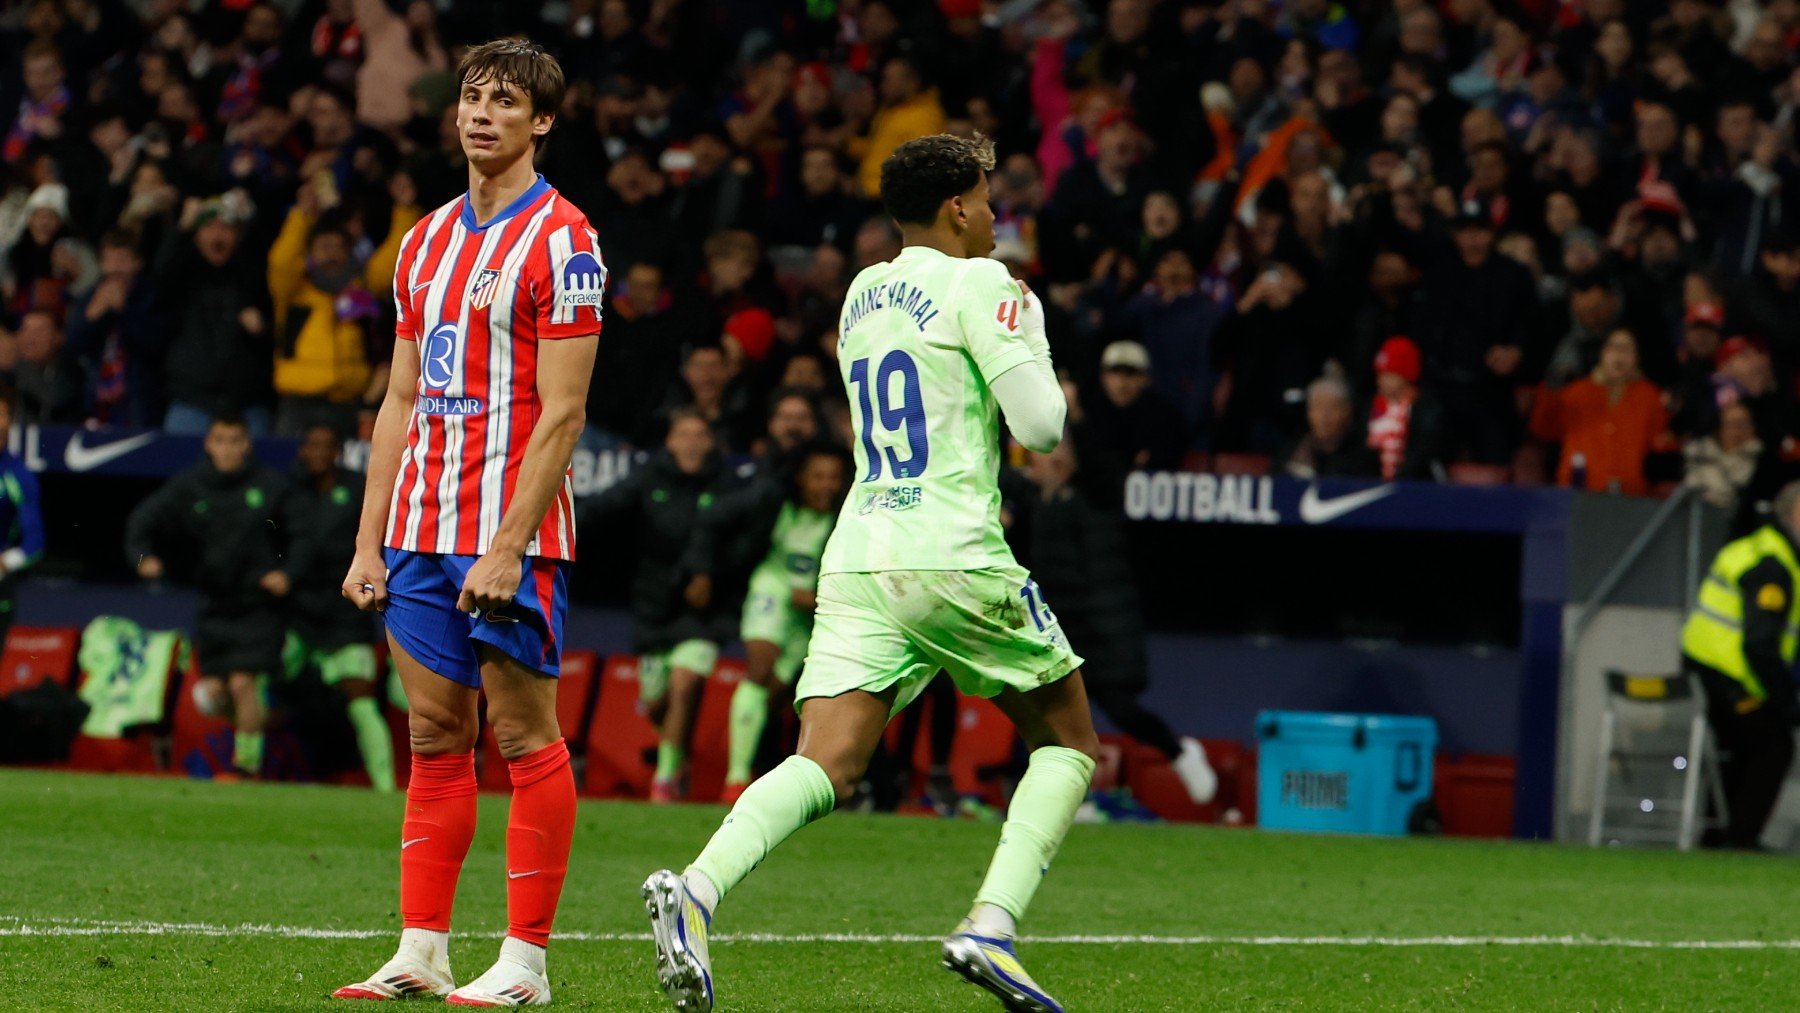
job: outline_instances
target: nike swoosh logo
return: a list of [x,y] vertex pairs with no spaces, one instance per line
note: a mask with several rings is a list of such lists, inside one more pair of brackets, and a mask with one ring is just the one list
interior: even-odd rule
[[533,870],[525,872],[513,872],[509,870],[507,874],[510,881],[536,875],[542,870]]
[[403,841],[401,846],[403,850],[422,842],[429,840],[429,837],[422,837],[420,838]]
[[428,288],[433,283],[429,281],[412,286],[409,290],[409,293],[416,293],[422,289]]
[[1324,524],[1369,505],[1390,495],[1396,490],[1393,485],[1384,485],[1328,499],[1320,499],[1317,486],[1308,486],[1301,499],[1299,507],[1300,519],[1307,524]]
[[83,441],[83,433],[76,432],[65,447],[64,464],[70,472],[83,472],[95,469],[147,445],[157,439],[158,433],[150,432],[89,448]]

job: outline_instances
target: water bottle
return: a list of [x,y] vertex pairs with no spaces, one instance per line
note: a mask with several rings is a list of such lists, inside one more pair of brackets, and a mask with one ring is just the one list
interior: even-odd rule
[[1571,458],[1571,469],[1570,478],[1572,487],[1578,489],[1585,489],[1587,485],[1587,460],[1584,453],[1575,453]]

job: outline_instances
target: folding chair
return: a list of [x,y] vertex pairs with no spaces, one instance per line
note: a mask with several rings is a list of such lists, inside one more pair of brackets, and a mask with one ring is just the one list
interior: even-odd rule
[[[1672,844],[1681,852],[1693,849],[1703,830],[1725,826],[1726,803],[1719,771],[1719,754],[1706,718],[1704,697],[1693,678],[1682,672],[1672,675],[1637,675],[1609,670],[1606,675],[1607,698],[1598,748],[1595,789],[1588,836],[1590,847],[1604,843]],[[1703,784],[1708,800],[1700,799]]]

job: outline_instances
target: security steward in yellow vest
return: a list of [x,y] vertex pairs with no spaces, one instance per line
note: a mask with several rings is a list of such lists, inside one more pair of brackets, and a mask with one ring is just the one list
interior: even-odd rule
[[1790,483],[1777,494],[1772,522],[1722,548],[1699,590],[1698,600],[1683,629],[1682,646],[1685,667],[1700,679],[1708,700],[1708,717],[1722,754],[1721,776],[1730,813],[1723,845],[1755,850],[1795,755],[1793,729],[1796,706],[1793,668],[1800,639],[1800,556],[1793,533],[1800,528],[1800,483]]

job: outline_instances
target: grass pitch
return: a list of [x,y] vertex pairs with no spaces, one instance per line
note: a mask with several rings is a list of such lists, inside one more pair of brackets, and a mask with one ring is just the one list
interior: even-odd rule
[[[1032,910],[1022,951],[1037,978],[1075,1010],[1318,1009],[1793,1009],[1800,966],[1799,864],[1770,856],[1601,851],[1508,843],[1324,838],[1173,826],[1075,827]],[[0,771],[0,1007],[46,1009],[348,1009],[325,998],[334,987],[364,977],[390,955],[395,932],[399,799],[356,790]],[[998,830],[989,824],[839,814],[798,834],[721,906],[714,952],[721,1010],[994,1010],[990,998],[937,967],[935,940],[967,909]],[[691,858],[719,819],[721,809],[584,802],[550,971],[559,1008],[661,1010],[637,887],[647,872]],[[464,982],[488,967],[504,924],[504,797],[483,797],[481,823],[461,886],[451,964]]]

